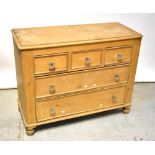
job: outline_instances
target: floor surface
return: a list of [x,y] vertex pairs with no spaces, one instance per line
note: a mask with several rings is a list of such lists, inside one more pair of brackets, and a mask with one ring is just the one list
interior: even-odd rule
[[38,127],[34,135],[32,136],[26,136],[25,131],[21,117],[17,107],[17,89],[4,90],[0,90],[0,140],[5,140],[9,141],[16,140],[14,141],[23,140],[123,140],[140,141],[155,140],[155,83],[137,83],[135,85],[132,100],[132,108],[130,114],[123,114],[120,109],[110,111],[83,117],[55,123],[56,124],[50,124]]

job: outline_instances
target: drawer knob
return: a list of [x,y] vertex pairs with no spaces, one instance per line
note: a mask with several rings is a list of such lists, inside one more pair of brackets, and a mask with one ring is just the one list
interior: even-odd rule
[[55,85],[50,85],[49,87],[49,91],[51,94],[55,93]]
[[91,64],[91,58],[89,57],[85,57],[85,64],[86,66],[90,66]]
[[51,108],[50,110],[50,114],[51,116],[55,116],[56,113],[54,109],[55,108]]
[[119,53],[118,55],[117,53],[117,58],[118,62],[124,61],[123,60],[123,54]]
[[51,71],[55,70],[55,63],[53,62],[49,62],[49,70]]
[[119,82],[120,80],[120,76],[117,74],[115,74],[115,78],[114,76],[115,82]]
[[116,103],[117,101],[117,97],[116,96],[112,96],[112,103]]

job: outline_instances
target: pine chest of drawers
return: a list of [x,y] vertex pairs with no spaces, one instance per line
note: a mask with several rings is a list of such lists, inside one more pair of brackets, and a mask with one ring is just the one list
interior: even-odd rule
[[62,26],[19,29],[12,29],[14,44],[18,91],[18,105],[23,119],[27,134],[31,136],[34,132],[34,129],[39,125],[91,114],[118,108],[122,108],[124,113],[128,113],[130,111],[131,99],[139,52],[142,35],[134,31],[119,23],[107,23],[103,24],[91,24],[67,26]]

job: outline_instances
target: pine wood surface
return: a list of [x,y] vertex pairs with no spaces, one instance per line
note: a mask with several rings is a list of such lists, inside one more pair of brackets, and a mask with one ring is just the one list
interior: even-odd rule
[[107,23],[93,24],[89,24],[66,26],[60,26],[44,27],[30,28],[18,29],[14,29],[12,30],[14,38],[16,42],[18,47],[21,49],[39,48],[44,47],[51,47],[65,45],[87,43],[108,41],[115,40],[119,40],[123,38],[138,38],[142,35],[117,22],[113,22],[115,23]]
[[90,24],[70,26],[59,26],[39,28],[13,29],[12,31],[14,43],[14,49],[16,66],[16,70],[18,90],[18,99],[19,109],[23,118],[27,134],[30,135],[34,134],[34,129],[39,125],[82,116],[95,113],[118,108],[123,108],[123,113],[129,113],[131,105],[132,92],[138,59],[142,35],[119,23],[105,23],[103,24]]

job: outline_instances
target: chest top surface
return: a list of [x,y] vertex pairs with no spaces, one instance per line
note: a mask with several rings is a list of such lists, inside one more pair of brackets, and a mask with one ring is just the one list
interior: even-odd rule
[[138,38],[142,37],[142,35],[135,31],[119,23],[115,22],[114,23],[110,23],[90,24],[77,25],[63,26],[57,26],[45,27],[27,28],[23,28],[13,29],[12,31],[14,40],[16,43],[19,49],[23,50],[28,49],[42,48],[49,47],[63,46],[70,45],[82,44],[98,42],[103,42],[110,41],[127,39]]

